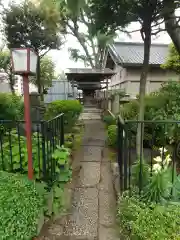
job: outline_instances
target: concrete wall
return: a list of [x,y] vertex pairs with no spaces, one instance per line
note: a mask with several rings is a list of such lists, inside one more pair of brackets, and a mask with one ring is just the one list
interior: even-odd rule
[[[141,71],[141,68],[123,68],[120,66],[116,66],[114,70],[118,73],[116,75],[112,77],[110,85],[112,89],[123,89],[126,93],[130,95],[130,98],[135,98],[138,93],[139,95],[139,83]],[[161,87],[162,83],[166,82],[170,80],[177,81],[179,80],[179,76],[172,72],[163,70],[164,69],[157,68],[159,69],[154,69],[150,70],[148,75],[146,93],[149,93],[159,89]]]

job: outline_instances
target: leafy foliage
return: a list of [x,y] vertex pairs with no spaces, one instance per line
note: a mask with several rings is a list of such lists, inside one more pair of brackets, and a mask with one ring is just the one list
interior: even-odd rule
[[5,93],[0,93],[0,120],[17,120],[22,119],[23,114],[23,110],[24,106],[22,98],[16,95],[9,94]]
[[[157,91],[145,97],[145,120],[159,121],[164,120],[173,120],[177,121],[180,120],[180,116],[179,114],[180,110],[179,106],[180,102],[180,83],[171,81],[169,83],[163,84],[161,88]],[[145,124],[145,130],[144,139],[151,142],[152,137],[152,133],[154,134],[155,144],[158,146],[169,143],[169,144],[176,143],[179,139],[180,134],[179,133],[179,124],[166,124],[166,125],[158,123],[153,124],[155,125],[149,124]],[[120,109],[120,113],[125,119],[130,120],[137,120],[138,108],[139,105],[138,100],[132,100],[131,102],[126,104]],[[136,133],[136,124],[131,124],[131,127],[134,133]]]
[[29,1],[26,1],[18,5],[12,3],[8,9],[7,8],[4,15],[5,33],[9,48],[24,47],[31,47],[41,55],[43,50],[52,49],[52,48],[57,49],[61,44],[60,38],[57,33],[57,29],[52,27],[47,18],[48,17],[40,8]]
[[[63,198],[64,186],[71,178],[72,172],[69,160],[70,152],[68,148],[56,146],[55,151],[51,153],[50,146],[50,141],[46,141],[43,145],[41,134],[35,132],[32,137],[33,166],[35,178],[39,182],[46,180],[47,185],[46,189],[53,187],[54,194],[53,195],[53,212],[47,214],[50,215],[56,215],[63,207]],[[0,162],[0,169],[10,172],[19,173],[27,175],[28,169],[28,159],[26,143],[26,138],[23,136],[18,136],[16,130],[13,130],[9,133],[4,135],[2,148],[3,150],[3,157],[1,153]],[[45,167],[46,171],[45,176],[43,170],[44,172],[43,160],[45,156],[43,154],[44,150],[46,155],[46,163]],[[11,136],[10,140],[9,136]]]
[[70,165],[69,158],[70,154],[70,150],[69,149],[62,146],[62,147],[57,146],[57,147],[53,154],[52,153],[52,157],[56,162],[56,170],[57,178],[55,183],[53,186],[53,190],[54,194],[53,199],[53,212],[49,214],[57,215],[56,214],[61,210],[63,210],[65,203],[66,200],[64,198],[64,188],[65,184],[71,180],[72,176],[72,169]]
[[[50,57],[46,56],[45,56],[40,59],[40,84],[45,87],[46,87],[46,88],[51,86],[52,85],[52,81],[55,77],[55,64],[54,64],[52,59]],[[37,86],[38,86],[38,82],[36,77],[30,77],[30,81]]]
[[78,119],[80,114],[82,111],[82,106],[78,100],[58,100],[53,102],[51,102],[48,106],[45,115],[45,119],[47,120],[51,119],[56,116],[62,113],[64,113],[64,120],[66,127],[65,125],[65,130],[68,132],[70,132],[72,128],[75,124]]
[[81,144],[84,130],[83,127],[84,126],[75,126],[74,128],[73,126],[72,133],[73,134],[65,134],[65,141],[64,146],[67,148],[71,148],[69,149],[75,150],[79,148]]
[[172,43],[169,47],[169,55],[167,59],[165,64],[161,65],[162,68],[165,69],[171,70],[177,73],[178,74],[180,74],[180,55],[177,51],[174,45]]
[[172,158],[166,149],[160,147],[160,156],[154,158],[151,165],[147,164],[144,160],[142,161],[137,161],[132,167],[131,174],[132,172],[132,179],[131,183],[133,187],[138,188],[141,193],[139,198],[146,203],[156,203],[163,204],[168,201],[173,201],[177,202],[180,201],[180,193],[179,191],[180,187],[179,180],[179,176],[176,171],[175,167],[172,167]]
[[107,115],[103,117],[103,121],[104,121],[107,127],[111,125],[115,125],[116,124],[116,120],[115,117],[114,117],[111,115]]
[[132,175],[132,177],[131,182],[132,186],[139,186],[137,187],[141,186],[142,188],[148,184],[149,182],[150,174],[149,170],[150,168],[148,164],[143,160],[142,161],[138,160],[137,162],[132,165],[132,171],[131,169]]
[[[76,48],[69,48],[69,51],[73,60],[78,61],[78,60],[83,61],[85,65],[90,66],[93,68],[101,68],[105,66],[107,54],[106,46],[111,43],[112,43],[115,36],[115,31],[101,31],[96,29],[94,22],[93,13],[94,9],[91,6],[91,1],[78,0],[74,1],[70,0],[66,1],[67,0],[56,0],[54,6],[51,7],[59,14],[59,20],[64,28],[64,33],[67,35],[72,35],[78,42],[81,48],[82,49]],[[41,5],[46,5],[47,0],[41,0]],[[58,20],[57,15],[58,14],[54,14],[55,23]],[[81,25],[86,31],[81,32]]]
[[108,146],[112,147],[116,149],[117,147],[117,126],[115,125],[110,125],[108,128],[107,132],[108,134],[108,138],[107,140]]
[[[120,230],[125,239],[174,239],[179,239],[179,230],[176,229],[180,216],[179,211],[180,203],[179,205],[180,197],[180,180],[179,182],[180,175],[178,175],[174,167],[171,166],[172,158],[166,149],[162,148],[160,149],[160,156],[154,158],[150,166],[144,160],[140,162],[139,159],[132,167],[131,173],[132,179],[132,186],[131,191],[125,191],[119,201],[118,214],[121,226]],[[174,224],[171,223],[175,220]]]
[[144,239],[153,240],[165,240],[174,239],[179,240],[179,230],[180,232],[179,224],[180,218],[179,209],[179,205],[174,205],[168,204],[164,206],[158,204],[154,204],[148,205],[142,202],[138,198],[134,197],[123,196],[119,201],[118,210],[118,215],[120,223],[120,230],[122,235],[124,235],[125,239],[137,239],[146,240]]
[[17,80],[16,76],[12,73],[12,71],[11,60],[9,51],[1,51],[0,54],[0,67],[1,71],[2,71],[7,74],[8,80],[9,85],[12,93],[14,93],[15,89],[14,91],[14,86]]
[[[27,175],[28,167],[28,159],[26,143],[26,137],[18,135],[16,130],[11,130],[11,133],[5,133],[3,137],[3,142],[2,146],[3,152],[3,157],[1,154],[0,161],[0,170],[1,169],[11,172],[11,171],[16,172],[20,172]],[[46,166],[45,166],[47,173],[52,174],[51,171],[53,171],[53,166],[56,166],[55,172],[58,177],[60,173],[61,165],[65,166],[65,164],[68,160],[69,154],[70,156],[69,150],[63,147],[56,146],[56,148],[53,154],[49,150],[50,142],[48,139],[43,145],[42,140],[42,135],[39,133],[34,133],[32,136],[32,143],[33,161],[33,165],[35,177],[40,180],[44,178],[43,171],[43,159],[44,157],[43,152],[48,155],[48,159],[46,159]],[[61,175],[62,179],[64,177]],[[54,176],[49,176],[50,178]],[[52,158],[50,155],[52,154]]]
[[[111,1],[111,3],[110,4],[108,0],[92,0],[90,1],[91,5],[92,13],[94,21],[94,28],[103,32],[104,31],[105,32],[114,30],[118,30],[119,28],[123,28],[128,25],[130,21],[130,17],[129,15],[130,11],[132,8],[132,1]],[[111,16],[112,17],[107,19],[107,16]]]
[[[3,142],[2,146],[3,154],[0,158],[0,168],[1,170],[5,170],[11,172],[13,169],[13,172],[20,172],[26,174],[27,174],[28,170],[28,158],[26,142],[26,137],[22,136],[19,136],[16,129],[14,129],[9,132],[5,132],[5,133],[2,138]],[[41,134],[35,132],[32,136],[32,141],[33,161],[34,173],[37,179],[41,179],[43,177],[42,174],[42,168],[43,160],[42,162],[43,157],[42,152],[42,138]]]
[[34,182],[30,182],[25,178],[21,176],[16,175],[3,172],[0,172],[0,189],[1,193],[0,202],[0,231],[1,239],[8,240],[33,239],[31,238],[37,235],[37,224],[41,214],[42,214],[44,206],[44,196],[39,193],[38,192],[35,187]]

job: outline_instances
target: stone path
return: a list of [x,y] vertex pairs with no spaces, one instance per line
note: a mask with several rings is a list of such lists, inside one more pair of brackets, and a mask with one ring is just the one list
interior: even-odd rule
[[85,133],[83,143],[80,149],[75,155],[73,162],[73,171],[76,173],[73,178],[73,187],[72,185],[73,192],[72,209],[70,215],[63,220],[58,220],[46,229],[47,230],[46,237],[41,239],[58,240],[117,240],[120,238],[117,236],[115,220],[116,209],[115,194],[112,181],[112,176],[109,159],[105,156],[104,157],[105,135],[104,126],[100,120],[87,120],[85,123]]

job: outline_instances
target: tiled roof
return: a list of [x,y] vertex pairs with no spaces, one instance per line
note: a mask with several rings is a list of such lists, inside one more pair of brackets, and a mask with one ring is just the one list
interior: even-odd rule
[[104,70],[99,69],[83,68],[69,68],[66,72],[65,74],[67,75],[70,74],[103,74],[101,75],[106,74],[113,74],[111,75],[115,74],[111,69],[107,68],[103,69]]
[[[113,59],[115,61],[120,64],[139,65],[143,64],[144,54],[144,45],[143,43],[125,42],[115,42],[114,44],[109,47],[109,52]],[[168,45],[166,44],[153,44],[151,45],[150,54],[150,64],[155,65],[159,65],[165,63],[165,61],[168,55]]]

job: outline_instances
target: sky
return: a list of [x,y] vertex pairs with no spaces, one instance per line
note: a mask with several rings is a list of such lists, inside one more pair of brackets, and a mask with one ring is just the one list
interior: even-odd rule
[[[57,74],[62,72],[69,68],[73,68],[84,67],[84,64],[81,62],[77,62],[77,63],[71,60],[70,59],[69,55],[68,48],[72,47],[73,48],[80,48],[80,46],[77,41],[73,36],[68,36],[67,39],[66,43],[63,45],[61,50],[52,50],[47,54],[52,57],[52,59],[55,64],[56,68],[56,72]],[[131,34],[131,38],[129,38],[126,34],[122,33],[119,36],[116,40],[128,42],[142,42],[141,36],[139,32],[135,32]],[[167,33],[162,33],[160,34],[154,38],[152,40],[153,43],[162,43],[167,44],[171,42],[171,41]],[[139,25],[135,23],[132,23],[128,28],[127,30],[131,31],[139,29]],[[5,5],[6,5],[12,0],[3,0]],[[20,2],[23,0],[14,0],[14,2]]]
[[[75,63],[75,62],[70,60],[69,57],[68,49],[69,47],[78,48],[80,47],[78,43],[74,37],[69,36],[68,35],[66,44],[63,46],[62,50],[56,51],[58,50],[52,50],[49,54],[52,58],[56,65],[56,71],[59,71],[64,70],[67,68],[72,68],[81,67],[85,66],[81,62]],[[125,34],[120,34],[117,40],[129,42],[142,42],[142,40],[141,36],[139,32],[136,32],[131,34],[131,38],[130,38]],[[167,33],[162,33],[157,36],[157,37],[152,39],[152,42],[155,43],[160,43],[169,44],[171,41]],[[135,30],[139,29],[137,24],[134,23],[129,26],[129,31]]]

